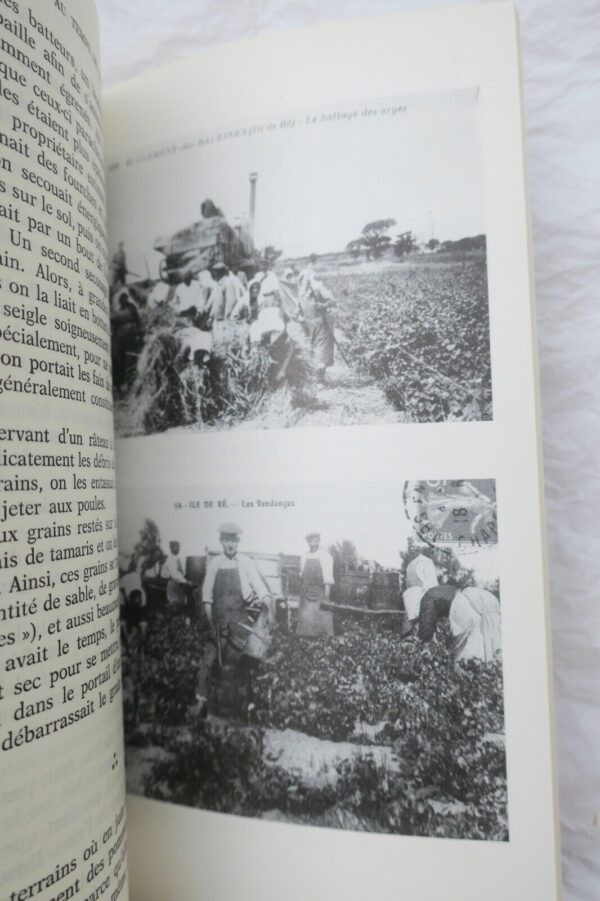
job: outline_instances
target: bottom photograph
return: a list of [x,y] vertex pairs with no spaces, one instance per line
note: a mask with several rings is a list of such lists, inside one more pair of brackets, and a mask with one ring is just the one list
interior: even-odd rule
[[500,574],[495,482],[489,478],[353,485],[299,485],[275,496],[272,488],[190,488],[186,491],[120,494],[119,535],[127,787],[130,793],[189,807],[283,823],[426,837],[509,841],[503,691]]

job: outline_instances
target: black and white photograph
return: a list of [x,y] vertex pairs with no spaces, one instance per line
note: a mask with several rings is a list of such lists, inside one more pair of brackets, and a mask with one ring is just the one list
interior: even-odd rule
[[[215,491],[195,489],[126,496],[120,510],[120,589],[128,792],[173,804],[270,821],[376,833],[508,842],[499,550],[494,480],[467,479],[345,485],[299,485],[279,495],[263,486]],[[449,531],[423,532],[423,505],[453,520]]]
[[242,122],[200,135],[170,136],[164,147],[146,148],[108,165],[108,207],[114,241],[110,251],[112,358],[116,432],[119,437],[147,436],[158,432],[474,421],[492,420],[492,397],[483,160],[478,89],[375,100],[357,106],[298,111],[264,122]]

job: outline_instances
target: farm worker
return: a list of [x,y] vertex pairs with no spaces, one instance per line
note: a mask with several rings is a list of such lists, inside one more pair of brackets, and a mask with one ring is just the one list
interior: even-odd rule
[[270,346],[285,329],[285,324],[278,309],[270,307],[259,310],[258,315],[255,321],[251,323],[250,330],[250,339],[252,343],[264,343]]
[[186,594],[185,587],[187,583],[183,566],[180,556],[180,545],[179,541],[169,541],[169,548],[170,552],[161,568],[161,577],[167,580],[167,602],[169,606],[178,607],[186,604]]
[[308,264],[300,271],[298,278],[299,289],[302,296],[306,295],[309,287],[315,277],[315,267],[318,257],[314,253],[310,255]]
[[260,287],[258,299],[259,310],[267,308],[281,308],[281,288],[278,276],[272,270],[272,258],[267,255],[261,261],[261,270],[254,278],[250,284],[257,283]]
[[196,315],[201,315],[205,312],[211,292],[211,287],[208,286],[205,279],[195,278],[189,272],[183,281],[179,282],[175,289],[174,295],[170,300],[171,308],[179,315],[192,312]]
[[455,662],[475,658],[489,663],[502,646],[500,606],[498,599],[488,590],[474,586],[462,589],[457,593],[450,608],[449,616],[451,637],[450,646]]
[[428,590],[438,586],[438,578],[434,561],[429,557],[423,554],[419,554],[407,565],[406,576],[406,588],[403,594],[404,605],[408,622],[403,634],[408,634],[417,623],[423,598]]
[[223,662],[237,662],[242,655],[226,629],[232,623],[247,623],[247,613],[249,606],[255,606],[257,602],[270,612],[271,596],[267,584],[260,575],[254,561],[245,555],[238,554],[238,550],[242,529],[234,522],[227,522],[219,526],[219,538],[222,548],[222,553],[212,558],[208,564],[202,588],[202,602],[206,620],[211,636],[205,647],[198,671],[197,700],[200,712],[204,712],[208,693],[208,684],[211,670],[218,657],[215,630],[219,631]]
[[286,379],[289,366],[296,351],[296,346],[294,341],[288,333],[286,325],[283,320],[279,309],[269,307],[259,311],[257,319],[250,324],[250,341],[254,344],[261,344],[268,349],[273,362],[269,375],[269,379],[275,387],[279,385]]
[[174,284],[170,284],[160,280],[153,285],[147,297],[146,304],[147,311],[154,310],[163,305],[167,305],[174,296],[176,288]]
[[258,300],[260,292],[260,284],[254,281],[249,284],[248,289],[249,296],[247,317],[250,324],[258,318]]
[[447,574],[444,568],[425,555],[420,554],[407,565],[406,582],[407,587],[403,596],[407,619],[402,632],[403,638],[410,634],[418,625],[418,634],[421,641],[428,642],[433,639],[439,620],[448,617],[452,602],[459,589],[455,586],[447,584]]
[[236,275],[228,269],[224,263],[219,262],[212,267],[211,274],[215,283],[214,296],[212,307],[213,318],[220,320],[236,318],[240,313],[243,307],[247,305],[247,292],[244,286]]
[[331,304],[333,300],[333,296],[323,283],[313,278],[306,291],[303,302],[304,323],[309,336],[313,363],[317,371],[317,377],[320,384],[324,384],[326,369],[334,364],[334,327],[331,312]]
[[142,586],[141,559],[136,566],[135,559],[132,558],[129,569],[119,578],[119,587],[121,594],[121,604],[126,604],[129,599],[132,592],[140,592],[142,602],[141,606],[146,606],[146,599],[145,592]]
[[159,548],[145,559],[142,577],[145,580],[155,579],[160,577],[163,564],[167,561],[167,555]]
[[320,546],[320,533],[315,531],[307,533],[308,552],[301,558],[300,571],[300,599],[298,615],[297,635],[310,638],[321,637],[332,637],[334,632],[332,611],[322,609],[323,602],[329,600],[331,587],[334,581],[333,574],[333,560],[331,555]]
[[224,214],[222,211],[211,199],[207,198],[201,204],[200,208],[202,217],[205,219],[218,217],[219,218],[224,218]]
[[128,273],[126,260],[126,256],[123,242],[119,242],[118,248],[113,257],[111,263],[112,276],[111,281],[111,293],[126,285],[126,277]]
[[145,609],[147,605],[147,597],[142,585],[141,566],[141,559],[137,561],[132,557],[128,572],[122,575],[119,581],[121,616],[122,626],[121,630],[125,646],[129,651],[129,641],[133,632],[139,633],[140,638],[144,637],[146,628],[145,615]]
[[117,295],[115,308],[111,314],[111,352],[113,376],[113,386],[117,391],[127,387],[134,378],[139,354],[142,352],[144,336],[142,322],[137,305],[127,290],[123,290]]
[[118,313],[122,306],[124,301],[125,301],[132,305],[139,312],[140,308],[138,303],[128,288],[125,287],[112,294],[111,307],[111,313]]
[[418,623],[418,635],[425,643],[433,638],[438,621],[448,616],[450,627],[450,647],[455,663],[466,659],[477,658],[485,662],[490,662],[502,645],[501,636],[500,605],[498,599],[488,590],[474,586],[460,588],[448,584],[438,585],[438,575],[433,560],[420,553],[408,566],[406,578],[407,586],[403,598],[408,620],[407,626],[403,631],[403,635],[409,634]]
[[456,586],[449,584],[443,584],[426,590],[421,602],[418,617],[418,638],[426,643],[432,640],[435,634],[438,622],[449,617],[452,603],[459,590]]
[[210,312],[213,322],[213,336],[216,343],[227,343],[235,334],[235,330],[231,327],[234,320],[240,318],[248,306],[248,293],[235,274],[229,271],[224,263],[218,262],[212,267],[211,272],[215,285],[210,298]]
[[282,312],[287,319],[299,319],[303,316],[300,300],[298,277],[296,270],[292,267],[288,267],[284,272],[280,280],[280,301]]
[[184,328],[178,329],[176,333],[180,343],[180,349],[179,353],[182,358],[194,363],[197,367],[203,367],[207,365],[210,359],[212,350],[213,343],[212,332],[203,330],[195,326],[191,325]]

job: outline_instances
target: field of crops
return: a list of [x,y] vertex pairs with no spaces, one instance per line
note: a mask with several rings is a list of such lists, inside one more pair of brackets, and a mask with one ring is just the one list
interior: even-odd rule
[[357,368],[375,378],[397,409],[406,412],[413,421],[479,420],[492,418],[492,407],[487,280],[485,259],[482,255],[444,263],[419,260],[395,268],[383,268],[379,271],[344,273],[327,280],[337,300],[337,324],[344,336],[346,353]]
[[[350,625],[334,638],[308,642],[277,632],[272,656],[254,675],[251,707],[236,720],[213,717],[193,724],[186,710],[193,701],[195,674],[202,636],[181,617],[159,619],[150,628],[144,677],[140,685],[142,718],[153,720],[128,732],[130,749],[150,744],[161,753],[144,778],[143,791],[148,797],[248,816],[272,816],[289,821],[363,830],[505,841],[508,835],[501,661],[488,666],[474,661],[453,668],[445,642],[444,629],[428,647],[411,638],[400,642],[397,632],[384,630],[375,633]],[[334,755],[334,768],[327,778],[309,779],[300,767],[288,766],[272,751],[274,736],[308,744],[311,759]]]

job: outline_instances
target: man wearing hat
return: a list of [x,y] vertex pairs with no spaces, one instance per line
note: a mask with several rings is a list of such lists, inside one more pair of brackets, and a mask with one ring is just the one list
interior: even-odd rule
[[[212,633],[217,629],[222,636],[222,646],[223,662],[235,662],[241,655],[227,636],[227,626],[231,623],[245,623],[247,619],[247,607],[255,599],[270,609],[270,593],[267,585],[260,575],[252,559],[237,552],[242,529],[234,522],[227,522],[218,527],[222,553],[212,558],[208,564],[202,590],[202,601],[206,619]],[[200,705],[205,704],[208,692],[208,682],[211,669],[217,657],[217,645],[212,638],[206,645],[198,676],[198,701]]]
[[310,550],[301,558],[300,571],[301,585],[297,632],[299,636],[312,638],[317,637],[331,637],[334,633],[332,612],[322,609],[322,603],[329,600],[331,587],[334,581],[333,574],[333,560],[330,554],[320,546],[320,532],[312,531],[305,536]]

